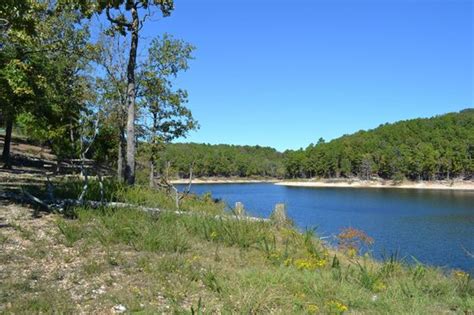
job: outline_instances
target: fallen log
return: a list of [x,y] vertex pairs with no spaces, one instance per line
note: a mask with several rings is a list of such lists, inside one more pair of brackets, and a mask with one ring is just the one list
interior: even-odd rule
[[22,192],[28,199],[32,201],[36,204],[40,206],[46,210],[51,211],[51,209],[49,205],[44,202],[40,199],[31,194],[24,189],[22,187]]
[[[0,193],[0,199],[5,199],[12,200],[16,202],[27,203],[33,204],[39,206],[49,212],[57,212],[64,213],[67,208],[70,207],[86,206],[95,209],[102,207],[113,208],[131,208],[140,210],[150,214],[171,213],[179,215],[193,215],[204,216],[207,214],[190,211],[168,210],[120,202],[107,202],[84,200],[81,201],[77,199],[63,199],[57,200],[47,203],[23,189],[23,196],[13,193]],[[226,215],[216,215],[212,218],[220,220],[237,220],[257,222],[269,222],[272,220],[265,218],[247,216]]]
[[[83,200],[83,201],[72,199],[65,199],[57,201],[55,208],[58,212],[63,212],[66,207],[71,206],[85,206],[90,207],[95,209],[100,207],[117,208],[132,208],[140,210],[151,214],[168,213],[173,213],[179,215],[203,215],[203,213],[193,212],[189,211],[171,210],[167,210],[156,208],[120,202],[111,202],[89,201]],[[265,218],[261,218],[248,216],[239,216],[231,215],[227,216],[217,215],[213,217],[216,219],[225,219],[239,220],[259,222],[269,222],[270,220]]]

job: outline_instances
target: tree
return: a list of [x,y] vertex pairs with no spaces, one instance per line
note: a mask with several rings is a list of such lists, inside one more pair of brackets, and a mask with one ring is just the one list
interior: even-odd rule
[[[125,177],[127,183],[133,185],[135,181],[135,163],[136,141],[135,134],[136,94],[136,78],[135,74],[137,62],[137,52],[138,48],[139,32],[149,14],[146,14],[140,19],[140,10],[148,10],[152,6],[158,6],[164,16],[169,16],[173,8],[173,0],[106,0],[98,2],[97,6],[93,6],[90,2],[81,2],[83,12],[90,14],[91,10],[96,10],[99,14],[105,11],[107,19],[111,22],[112,26],[109,30],[109,33],[118,33],[124,36],[130,33],[130,39],[129,56],[127,68],[127,87],[126,91],[127,115],[127,139]],[[122,12],[129,12],[128,17]],[[112,11],[117,11],[115,16]]]
[[142,78],[143,107],[148,111],[151,116],[151,125],[149,128],[150,186],[154,186],[154,174],[156,167],[156,158],[162,145],[175,139],[186,135],[188,131],[198,128],[197,122],[194,119],[190,110],[184,106],[187,101],[188,93],[184,90],[180,89],[174,90],[172,80],[177,76],[180,71],[186,71],[189,67],[188,62],[192,57],[192,52],[195,48],[191,45],[180,40],[176,40],[166,33],[162,38],[155,38],[152,42],[148,52],[148,58]]
[[360,176],[366,180],[369,180],[372,174],[373,166],[373,160],[370,154],[365,154],[367,155],[364,155],[361,162],[360,171]]
[[11,167],[10,153],[11,139],[14,120],[19,111],[18,104],[27,102],[31,97],[33,93],[31,77],[33,75],[31,69],[26,66],[26,63],[18,58],[22,54],[17,48],[35,33],[35,24],[33,15],[33,3],[29,1],[19,1],[7,0],[0,3],[0,21],[1,25],[0,34],[0,101],[2,105],[0,116],[4,121],[6,128],[2,157],[5,169]]
[[0,4],[0,35],[2,36],[2,40],[6,37],[9,30],[22,31],[26,33],[31,35],[35,33],[35,27],[36,23],[31,12],[37,9],[37,2],[30,0],[16,1],[18,0],[3,0]]
[[31,9],[27,11],[25,19],[32,19],[36,21],[33,32],[29,29],[10,27],[7,32],[8,42],[0,51],[0,91],[1,113],[6,123],[6,131],[4,147],[2,156],[5,167],[11,167],[10,152],[10,145],[13,122],[23,123],[37,139],[48,140],[57,154],[72,154],[74,141],[67,141],[67,134],[73,134],[78,124],[78,115],[87,100],[88,87],[87,78],[84,73],[87,62],[84,56],[88,50],[87,40],[88,36],[87,28],[79,25],[79,17],[74,10],[65,7],[60,11],[55,11],[45,2],[31,2]]
[[[105,70],[105,77],[97,79],[97,86],[99,87],[103,102],[106,122],[101,130],[101,134],[109,132],[103,128],[114,129],[117,137],[114,141],[116,145],[116,155],[117,177],[119,181],[123,181],[125,174],[125,170],[124,163],[126,159],[126,126],[127,86],[126,82],[127,70],[127,63],[125,56],[125,52],[130,48],[120,36],[112,36],[102,35],[98,43],[98,54],[95,61]],[[99,137],[98,145],[108,146],[110,142],[106,143],[101,143],[101,137]]]

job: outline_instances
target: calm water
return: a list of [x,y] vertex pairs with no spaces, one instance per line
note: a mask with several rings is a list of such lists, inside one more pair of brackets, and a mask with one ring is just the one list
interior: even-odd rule
[[284,202],[287,206],[288,214],[301,229],[314,228],[320,236],[332,236],[340,232],[341,228],[349,226],[364,230],[367,234],[375,239],[373,250],[374,255],[379,258],[396,251],[408,261],[413,261],[412,256],[423,263],[449,268],[460,268],[474,274],[474,259],[468,256],[464,250],[474,253],[474,192],[402,189],[362,189],[340,188],[310,188],[288,187],[266,184],[208,184],[192,186],[192,191],[199,194],[211,192],[214,198],[220,198],[230,205],[234,205],[238,201],[243,202],[248,212],[256,216],[268,217],[276,203]]

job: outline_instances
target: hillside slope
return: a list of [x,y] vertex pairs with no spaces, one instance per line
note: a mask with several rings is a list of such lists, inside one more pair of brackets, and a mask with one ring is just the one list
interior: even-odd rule
[[199,177],[205,177],[220,176],[227,177],[231,176],[250,177],[254,176],[277,177],[284,177],[283,154],[274,149],[269,147],[228,145],[223,144],[217,145],[190,143],[177,143],[168,145],[163,153],[159,157],[159,163],[163,169],[168,161],[171,163],[172,170],[177,175],[181,177],[188,177],[190,165],[193,165],[194,174]]
[[414,180],[420,180],[449,179],[455,177],[472,178],[474,171],[474,109],[466,109],[457,113],[450,113],[430,118],[424,118],[402,121],[391,124],[384,124],[372,130],[366,131],[360,131],[351,135],[346,135],[326,143],[322,140],[316,144],[312,144],[304,150],[286,152],[285,166],[288,177],[350,177],[358,175],[363,178],[377,176],[387,179],[401,179],[405,177]]

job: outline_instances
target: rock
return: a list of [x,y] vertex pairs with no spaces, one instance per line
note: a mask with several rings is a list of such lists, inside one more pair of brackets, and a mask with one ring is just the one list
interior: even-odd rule
[[113,308],[113,311],[116,313],[123,313],[127,311],[125,310],[127,310],[125,306],[121,304],[117,305],[116,304]]
[[104,294],[106,291],[105,287],[103,286],[100,287],[100,288],[92,290],[92,293],[98,295]]

